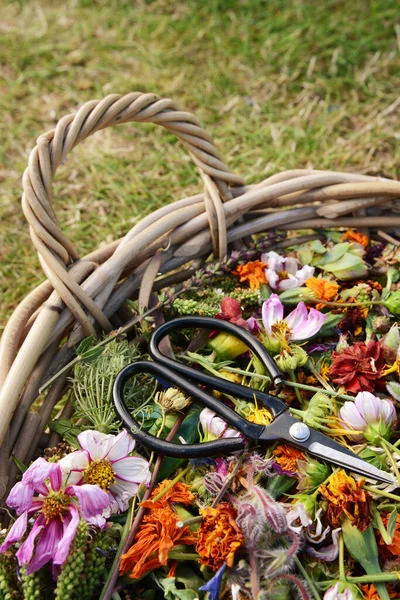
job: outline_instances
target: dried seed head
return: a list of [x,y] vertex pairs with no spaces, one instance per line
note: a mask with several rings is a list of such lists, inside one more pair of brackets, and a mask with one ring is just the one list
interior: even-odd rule
[[178,389],[171,387],[164,391],[158,392],[155,396],[155,402],[163,408],[166,412],[173,411],[180,411],[182,410],[191,403],[191,399]]

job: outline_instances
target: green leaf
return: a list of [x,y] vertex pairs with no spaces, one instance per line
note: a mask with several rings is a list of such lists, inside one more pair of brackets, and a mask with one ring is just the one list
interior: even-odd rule
[[389,545],[392,543],[395,530],[396,526],[397,510],[398,509],[394,508],[390,515],[387,528],[388,534],[390,540]]
[[105,349],[105,346],[99,347],[93,347],[94,337],[90,336],[84,339],[76,348],[76,352],[81,361],[88,363],[94,361],[97,357],[101,355]]
[[[382,573],[378,557],[378,549],[372,525],[363,533],[353,526],[348,519],[345,519],[342,524],[343,539],[346,547],[352,558],[361,565],[367,574],[372,575]],[[390,600],[385,584],[381,583],[374,583],[376,589],[382,600]]]
[[159,583],[162,587],[164,591],[164,596],[165,600],[198,600],[198,593],[191,589],[178,589],[176,586],[176,577],[168,577],[170,578],[160,579]]
[[64,417],[62,417],[50,423],[49,426],[50,430],[60,434],[63,439],[71,446],[79,448],[79,444],[77,440],[77,436],[83,431],[83,429],[72,424],[71,420]]
[[24,465],[24,463],[14,456],[12,456],[13,459],[17,467],[21,473],[24,473],[27,469],[28,467]]
[[94,338],[93,336],[89,336],[83,340],[82,341],[76,348],[76,351],[77,355],[81,356],[85,354],[92,346]]
[[[195,408],[191,410],[182,423],[177,433],[172,441],[175,443],[180,443],[179,437],[181,437],[189,444],[199,442],[199,434],[198,430],[199,416],[202,409]],[[163,459],[158,478],[158,482],[169,477],[177,468],[188,460],[183,458],[176,458],[168,457]]]

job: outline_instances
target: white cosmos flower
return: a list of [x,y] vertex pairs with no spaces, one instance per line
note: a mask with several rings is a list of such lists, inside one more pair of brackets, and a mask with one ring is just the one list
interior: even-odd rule
[[74,452],[62,458],[58,463],[66,476],[69,484],[75,485],[82,483],[97,484],[108,493],[110,505],[103,515],[125,511],[128,507],[129,500],[136,494],[141,483],[146,484],[150,481],[149,463],[144,459],[137,456],[129,456],[135,447],[135,442],[125,429],[118,435],[109,435],[93,430],[87,430],[78,435],[78,441],[82,449]]

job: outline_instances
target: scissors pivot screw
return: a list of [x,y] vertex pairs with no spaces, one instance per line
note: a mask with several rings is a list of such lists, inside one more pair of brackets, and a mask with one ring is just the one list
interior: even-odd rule
[[289,433],[293,440],[300,442],[304,442],[309,438],[311,433],[309,427],[305,424],[301,422],[299,422],[292,425],[289,430]]

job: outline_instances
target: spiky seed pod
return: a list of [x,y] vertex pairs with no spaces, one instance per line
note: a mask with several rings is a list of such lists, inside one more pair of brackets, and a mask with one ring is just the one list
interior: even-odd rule
[[85,576],[81,583],[80,588],[79,600],[94,600],[97,596],[95,592],[104,580],[106,575],[106,562],[111,549],[112,551],[114,546],[113,541],[106,532],[101,532],[91,538],[90,545],[86,553],[86,559],[84,569]]
[[23,595],[23,600],[40,600],[42,597],[42,581],[41,574],[40,570],[31,574],[32,575],[27,575],[25,566],[20,569],[20,573]]
[[239,301],[243,308],[258,306],[260,305],[260,294],[259,290],[253,290],[245,288],[243,289],[239,288],[235,288],[230,294],[230,298],[231,297]]
[[85,553],[88,537],[88,525],[86,521],[81,520],[78,526],[78,528],[68,556],[63,566],[60,574],[58,578],[54,596],[56,600],[71,600],[74,598],[81,598],[80,589],[83,581],[81,577],[85,564]]
[[[0,555],[0,600],[19,600],[21,597],[19,592],[20,588],[16,575],[18,566],[14,552],[10,550],[5,553]],[[7,531],[3,529],[0,533],[0,544],[4,541]]]

